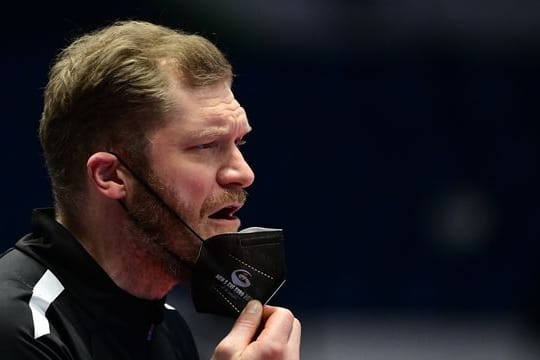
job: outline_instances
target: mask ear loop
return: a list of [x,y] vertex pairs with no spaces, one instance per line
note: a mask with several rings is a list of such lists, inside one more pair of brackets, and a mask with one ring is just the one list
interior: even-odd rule
[[[201,243],[197,257],[199,258],[202,250],[202,246],[205,240],[191,227],[167,204],[147,182],[124,161],[120,156],[113,152],[108,151],[108,153],[116,157],[123,167],[124,166],[145,189],[147,191],[156,199],[178,220],[198,239]],[[126,212],[128,212],[124,201],[119,200],[119,202]],[[183,263],[190,267],[194,266],[184,260],[180,259]]]

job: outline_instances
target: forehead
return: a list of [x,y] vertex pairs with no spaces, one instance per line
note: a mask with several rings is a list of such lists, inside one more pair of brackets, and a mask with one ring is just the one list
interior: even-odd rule
[[202,133],[228,130],[247,131],[251,130],[245,110],[235,98],[230,86],[227,82],[221,82],[213,85],[194,88],[188,87],[183,87],[180,83],[173,86],[171,93],[174,105],[168,117],[172,125],[183,129],[186,133],[195,132],[202,132]]

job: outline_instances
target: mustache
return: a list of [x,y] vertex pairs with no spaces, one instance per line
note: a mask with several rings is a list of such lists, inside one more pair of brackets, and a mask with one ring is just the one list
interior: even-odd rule
[[231,190],[227,190],[221,197],[220,195],[220,199],[222,203],[233,201],[234,202],[239,202],[243,204],[247,201],[248,195],[247,191],[243,189],[235,191]]

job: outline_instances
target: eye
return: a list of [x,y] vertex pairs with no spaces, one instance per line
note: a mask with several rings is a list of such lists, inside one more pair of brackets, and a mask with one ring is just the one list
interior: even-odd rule
[[208,142],[210,143],[199,144],[201,145],[197,145],[193,148],[200,149],[210,149],[216,146],[216,142]]
[[240,139],[239,139],[235,141],[235,145],[238,147],[242,146],[246,144],[246,140],[242,138]]

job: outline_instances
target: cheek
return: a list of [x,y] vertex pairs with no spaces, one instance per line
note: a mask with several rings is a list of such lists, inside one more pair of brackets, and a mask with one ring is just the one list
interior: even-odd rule
[[175,188],[178,195],[187,206],[194,207],[193,210],[200,209],[207,198],[211,196],[215,181],[212,180],[214,179],[211,175],[200,172],[191,172],[189,177],[178,177],[178,179],[175,183]]

